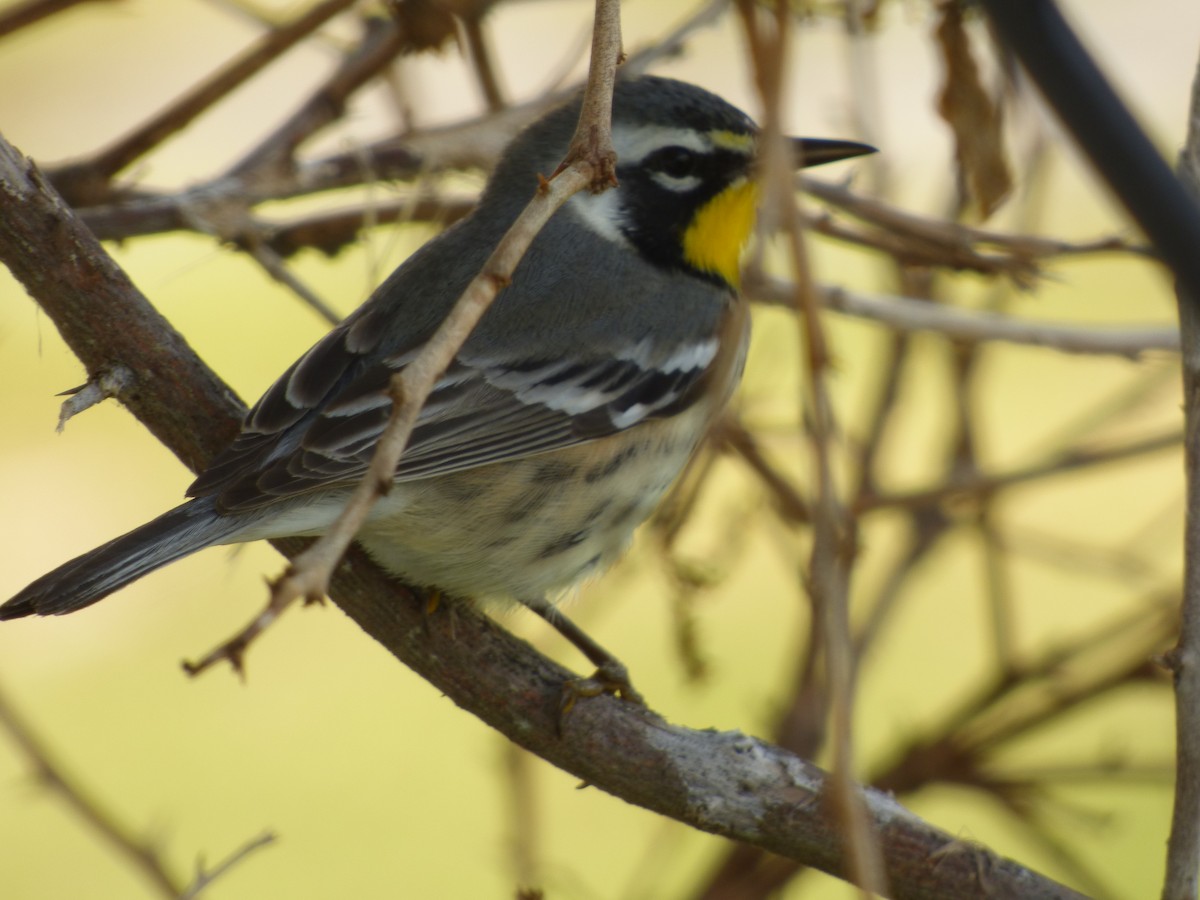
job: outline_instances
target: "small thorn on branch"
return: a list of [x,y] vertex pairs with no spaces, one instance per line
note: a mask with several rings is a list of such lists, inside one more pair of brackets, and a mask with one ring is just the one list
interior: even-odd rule
[[1154,662],[1171,673],[1177,679],[1189,665],[1188,655],[1183,647],[1178,645],[1154,658]]
[[75,416],[111,397],[119,397],[134,385],[136,378],[131,370],[123,366],[118,365],[97,375],[83,385],[62,392],[58,395],[69,397],[61,404],[56,432],[62,433],[67,422]]

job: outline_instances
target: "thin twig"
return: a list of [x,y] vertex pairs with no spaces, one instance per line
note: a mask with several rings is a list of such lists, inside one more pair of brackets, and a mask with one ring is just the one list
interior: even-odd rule
[[991,246],[1027,264],[1046,259],[1105,253],[1123,253],[1145,258],[1155,258],[1151,247],[1117,236],[1109,236],[1081,242],[1074,242],[1028,234],[1002,232],[970,226],[959,222],[919,215],[850,189],[844,185],[797,175],[804,190],[813,196],[892,235],[901,235],[915,244],[923,245],[930,255],[945,254],[949,266],[956,258],[956,253],[978,245]]
[[155,888],[157,892],[168,898],[177,898],[184,888],[167,870],[154,845],[139,839],[77,781],[69,775],[55,759],[47,746],[14,709],[4,694],[0,691],[0,723],[30,764],[38,781],[61,798],[80,820],[87,824],[98,836],[131,862]]
[[294,165],[294,153],[301,145],[344,114],[348,99],[387,66],[408,45],[409,37],[401,23],[371,19],[364,22],[364,34],[359,43],[347,54],[338,67],[285,121],[240,160],[229,168],[226,177],[272,180],[288,173]]
[[615,156],[611,140],[611,104],[616,65],[620,51],[619,8],[617,0],[597,0],[591,71],[576,132],[563,163],[549,180],[543,179],[533,199],[519,216],[419,355],[392,377],[390,390],[393,402],[390,418],[378,441],[366,474],[354,489],[343,510],[325,534],[295,558],[283,575],[271,584],[270,599],[265,609],[242,630],[195,663],[185,663],[185,670],[193,676],[224,659],[241,673],[245,651],[251,642],[295,601],[320,602],[327,592],[332,574],[367,518],[375,502],[392,488],[394,475],[427,396],[500,291],[510,282],[513,272],[542,227],[571,196],[584,188],[600,190],[615,183]]
[[996,473],[978,471],[951,475],[932,487],[874,495],[864,494],[855,500],[855,510],[860,513],[881,508],[896,507],[915,509],[932,506],[954,498],[959,499],[989,495],[1003,489],[1060,474],[1177,448],[1184,439],[1180,432],[1169,431],[1098,449],[1064,447],[1048,459]]
[[341,320],[341,316],[330,305],[288,268],[284,260],[263,240],[256,233],[253,236],[243,231],[239,244],[272,278],[288,288],[304,303],[331,325],[337,325]]
[[227,857],[209,870],[199,860],[197,864],[197,873],[193,881],[177,900],[194,900],[217,880],[252,854],[274,843],[278,839],[271,831],[266,831],[242,845]]
[[[1165,657],[1175,675],[1176,719],[1176,784],[1162,899],[1169,900],[1194,900],[1200,890],[1200,295],[1189,294],[1181,283],[1177,285],[1180,326],[1183,342],[1182,365],[1184,396],[1186,499],[1183,601],[1178,645]],[[1179,173],[1194,198],[1200,198],[1200,65],[1194,77],[1186,143],[1179,159]]]
[[19,3],[0,13],[0,37],[6,36],[52,15],[89,2],[115,2],[115,0],[25,0],[27,2]]
[[291,23],[268,33],[236,60],[188,92],[184,96],[131,133],[91,159],[51,171],[48,176],[74,203],[79,195],[86,196],[105,195],[111,178],[187,124],[318,28],[353,4],[357,0],[324,0]]
[[755,435],[745,426],[735,413],[730,412],[723,416],[713,427],[712,436],[720,446],[736,452],[759,477],[766,487],[782,519],[790,524],[803,524],[813,521],[809,502],[801,493],[783,474],[779,472],[764,454]]
[[479,9],[461,17],[460,19],[474,73],[488,110],[497,113],[507,105],[502,92],[483,24],[484,9]]
[[748,0],[739,0],[738,11],[750,47],[754,78],[764,106],[762,164],[765,194],[783,200],[768,212],[778,219],[786,240],[795,279],[794,299],[806,367],[804,407],[811,427],[811,455],[816,485],[813,504],[812,545],[805,576],[814,614],[813,629],[820,629],[830,701],[833,762],[831,776],[835,809],[848,849],[850,879],[866,893],[888,894],[886,871],[879,843],[859,786],[855,783],[853,739],[854,671],[848,607],[854,524],[843,506],[834,477],[833,450],[839,433],[827,382],[832,357],[819,311],[797,203],[792,197],[790,168],[780,121],[781,92],[791,21],[790,9],[784,4],[776,4],[772,22],[760,23],[756,6]]
[[517,886],[524,888],[540,885],[542,868],[539,850],[542,842],[543,832],[539,806],[538,781],[535,777],[535,758],[518,745],[505,741],[500,751],[503,755],[503,778],[506,789],[507,813],[504,817],[508,825],[508,853],[509,867]]
[[[835,286],[820,288],[821,303],[833,310],[879,322],[900,331],[932,331],[957,340],[982,342],[991,341],[1043,347],[1069,353],[1114,355],[1136,360],[1150,352],[1177,352],[1179,345],[1178,329],[1173,326],[1134,325],[1107,327],[1079,325],[1024,319],[988,311],[971,311],[909,297],[872,295]],[[787,306],[795,289],[788,281],[757,276],[747,279],[747,290],[754,300]]]

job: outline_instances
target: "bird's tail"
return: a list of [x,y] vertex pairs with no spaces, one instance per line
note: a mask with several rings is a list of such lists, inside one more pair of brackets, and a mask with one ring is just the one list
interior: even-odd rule
[[0,620],[13,619],[31,615],[59,615],[69,613],[90,605],[151,571],[206,547],[227,540],[238,531],[241,523],[215,516],[209,497],[190,501],[127,533],[68,562],[33,582],[15,596],[0,606]]

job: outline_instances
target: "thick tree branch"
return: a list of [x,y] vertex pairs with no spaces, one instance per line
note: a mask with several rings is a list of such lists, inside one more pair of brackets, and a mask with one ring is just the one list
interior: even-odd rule
[[[243,409],[233,393],[207,368],[170,324],[157,312],[55,192],[31,160],[26,159],[0,138],[0,260],[38,301],[88,371],[89,381],[98,381],[107,373],[124,366],[131,374],[117,396],[156,437],[174,451],[195,472],[237,435]],[[185,433],[193,436],[180,444],[177,438]]]

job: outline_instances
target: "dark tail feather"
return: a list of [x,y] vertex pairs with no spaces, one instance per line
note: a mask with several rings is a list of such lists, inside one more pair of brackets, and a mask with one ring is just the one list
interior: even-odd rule
[[0,607],[0,620],[13,619],[31,615],[61,615],[86,607],[152,571],[178,559],[232,536],[242,523],[221,519],[214,514],[211,499],[203,498],[183,504],[134,530],[74,559],[36,580]]

